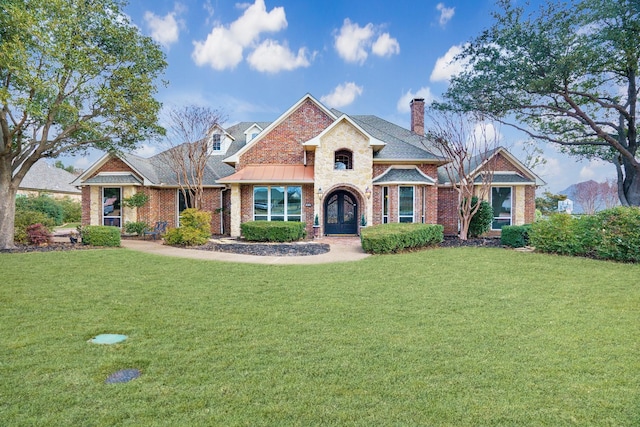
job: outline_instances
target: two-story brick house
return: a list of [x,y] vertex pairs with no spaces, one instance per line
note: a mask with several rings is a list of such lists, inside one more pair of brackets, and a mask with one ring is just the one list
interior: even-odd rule
[[[210,154],[205,174],[203,209],[212,212],[211,233],[239,236],[241,223],[252,220],[303,221],[311,235],[315,216],[319,219],[321,235],[357,235],[363,216],[367,224],[394,222],[442,223],[447,234],[457,233],[457,195],[442,168],[449,160],[430,152],[424,129],[424,100],[414,99],[411,105],[411,130],[405,129],[375,116],[348,115],[326,107],[310,95],[306,95],[273,122],[242,122],[225,129],[217,128],[211,136]],[[186,207],[185,198],[179,188],[177,178],[160,155],[144,158],[131,154],[116,155],[106,154],[73,182],[83,189],[83,224],[123,226],[126,221],[144,221],[150,223],[164,219],[172,226],[178,226],[180,212]],[[494,228],[497,232],[503,225],[531,223],[534,218],[535,187],[543,182],[504,148],[497,148],[489,154],[496,168],[493,178],[491,198],[495,214]],[[121,207],[121,200],[140,191],[149,194],[149,202],[138,210]],[[479,161],[471,179],[482,172],[483,164]]]

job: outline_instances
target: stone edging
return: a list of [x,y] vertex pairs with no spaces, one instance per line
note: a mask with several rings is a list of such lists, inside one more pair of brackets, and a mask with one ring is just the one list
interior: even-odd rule
[[211,242],[204,245],[191,248],[194,249],[203,250],[259,256],[302,256],[319,255],[329,252],[330,248],[330,244],[320,243],[225,243]]

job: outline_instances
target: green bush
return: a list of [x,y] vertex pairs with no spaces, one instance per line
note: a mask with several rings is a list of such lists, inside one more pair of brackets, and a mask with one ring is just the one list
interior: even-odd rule
[[595,248],[598,258],[627,262],[640,262],[640,208],[636,207],[617,207],[600,212],[595,216],[599,225],[600,238],[596,242]]
[[211,213],[192,208],[182,211],[180,218],[180,227],[168,230],[164,237],[166,245],[182,245],[189,246],[202,245],[208,242],[211,235],[210,222],[211,224]]
[[501,231],[501,244],[507,246],[515,248],[523,247],[529,245],[529,232],[531,228],[530,224],[525,225],[515,226],[504,226]]
[[436,245],[443,241],[443,225],[427,224],[394,223],[378,225],[361,229],[361,242],[364,251],[372,254],[395,253],[407,249]]
[[530,235],[531,244],[539,251],[570,255],[590,256],[595,258],[626,262],[640,262],[640,207],[618,207],[602,211],[595,215],[586,215],[579,218],[574,218],[566,214],[553,214],[548,219],[537,222],[532,225]]
[[[478,210],[471,219],[468,232],[469,237],[477,237],[489,231],[494,217],[492,207],[488,202],[483,200],[480,203]],[[478,202],[478,199],[475,195],[472,199],[472,210]]]
[[41,224],[46,227],[49,232],[55,225],[55,222],[47,215],[39,211],[27,210],[16,210],[14,225],[14,242],[25,244],[29,243],[27,231],[27,227],[34,224]]
[[576,219],[570,215],[565,213],[557,213],[549,216],[548,219],[533,223],[529,234],[531,246],[535,246],[536,250],[543,252],[563,254],[564,255],[574,255],[579,252],[580,243],[575,232],[575,225]]
[[25,210],[42,212],[52,219],[55,225],[62,225],[64,222],[64,210],[60,203],[59,203],[54,199],[44,194],[36,196],[20,197],[16,199],[16,212]]
[[115,247],[120,246],[121,242],[120,230],[118,227],[108,226],[85,226],[81,228],[82,240],[82,244],[97,246],[108,246]]
[[69,197],[65,197],[56,201],[61,207],[63,211],[63,223],[80,222],[81,218],[82,211],[80,202],[72,199]]
[[124,229],[126,233],[132,234],[134,233],[138,235],[138,236],[142,236],[144,232],[145,231],[149,229],[149,225],[145,222],[125,222]]
[[252,221],[241,224],[241,230],[244,238],[249,241],[272,242],[288,242],[300,240],[306,237],[305,223],[289,221],[288,222],[278,221]]

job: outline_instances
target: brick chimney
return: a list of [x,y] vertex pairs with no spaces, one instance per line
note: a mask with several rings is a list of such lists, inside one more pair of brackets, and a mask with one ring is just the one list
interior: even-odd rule
[[417,134],[422,136],[425,134],[424,121],[424,110],[425,104],[423,98],[415,98],[410,102],[411,114],[411,131]]

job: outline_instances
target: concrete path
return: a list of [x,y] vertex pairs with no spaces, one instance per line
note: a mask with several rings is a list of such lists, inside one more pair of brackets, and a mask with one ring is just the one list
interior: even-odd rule
[[317,241],[321,243],[328,243],[331,251],[320,255],[298,256],[258,256],[192,249],[179,248],[163,245],[161,241],[145,240],[133,240],[123,239],[120,244],[126,248],[147,253],[159,255],[206,260],[210,260],[243,263],[270,264],[278,265],[309,264],[316,264],[357,261],[370,256],[362,250],[359,238],[331,238],[325,237]]

